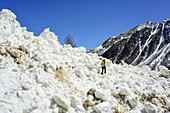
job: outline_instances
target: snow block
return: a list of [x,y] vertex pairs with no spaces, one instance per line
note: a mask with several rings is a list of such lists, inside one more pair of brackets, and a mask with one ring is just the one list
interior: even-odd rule
[[29,90],[30,89],[30,85],[28,83],[24,83],[23,85],[22,83],[22,89],[25,90]]
[[66,100],[69,100],[65,98],[60,95],[56,95],[52,97],[54,98],[52,99],[56,102],[55,103],[61,107],[66,110],[69,110],[70,102]]
[[78,70],[75,72],[75,73],[77,77],[82,78],[84,78],[84,75],[82,71]]
[[1,55],[5,55],[6,51],[5,47],[0,47],[0,53]]
[[167,106],[168,106],[168,110],[170,110],[170,99],[167,98],[165,101]]
[[131,92],[129,88],[123,87],[122,87],[120,91],[120,95],[122,95],[126,96],[130,95]]
[[133,107],[137,106],[137,99],[133,96],[134,97],[129,97],[128,100],[129,103],[132,108],[135,108]]
[[[27,112],[31,113],[47,113],[47,110],[42,106],[35,106],[31,109],[29,109],[31,110]],[[49,110],[48,110],[48,113],[53,112]],[[25,112],[27,113],[26,110]]]
[[95,72],[91,70],[90,72],[89,70],[89,76],[94,77],[98,76],[97,75],[97,73],[95,73]]
[[103,90],[97,90],[95,93],[96,98],[98,98],[104,101],[109,101],[111,98],[111,93],[107,91]]
[[41,113],[44,112],[39,109],[36,109],[30,112],[31,113]]
[[19,91],[18,94],[22,101],[28,105],[32,103],[33,100],[31,99],[33,98],[31,92],[25,91]]
[[95,104],[92,100],[91,98],[87,98],[83,104],[83,107],[86,109],[88,109],[88,107],[93,107]]
[[144,108],[147,113],[157,113],[156,107],[152,104],[147,102],[147,103],[144,104]]
[[53,111],[53,113],[58,113],[59,111],[60,110],[56,107]]
[[74,49],[77,49],[77,52],[82,53],[86,53],[86,48],[82,47],[79,47]]
[[75,108],[81,104],[81,103],[78,98],[77,98],[73,96],[71,98],[71,105],[74,109]]
[[86,112],[83,106],[77,106],[75,109],[75,111],[79,113],[83,113]]
[[164,66],[160,66],[159,68],[161,76],[168,77],[169,79],[170,76],[168,68],[167,68]]
[[111,108],[109,102],[103,102],[97,105],[93,107],[95,108],[93,108],[95,112],[100,113],[112,113]]
[[44,90],[40,87],[42,86],[38,86],[35,88],[36,90],[37,97],[38,96],[42,98],[46,97],[45,96]]
[[111,95],[116,97],[120,96],[119,95],[120,90],[118,89],[111,89]]
[[152,98],[152,103],[157,106],[162,106],[161,102],[156,98]]

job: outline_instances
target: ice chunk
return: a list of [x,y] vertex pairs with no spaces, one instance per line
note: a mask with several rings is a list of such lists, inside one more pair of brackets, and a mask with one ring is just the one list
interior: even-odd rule
[[30,112],[31,113],[41,113],[44,112],[39,109],[36,109]]
[[127,96],[131,94],[131,90],[127,87],[121,87],[120,94],[120,95],[124,95]]
[[104,101],[109,101],[111,98],[111,92],[103,90],[97,90],[95,93],[96,98],[98,98]]
[[83,113],[86,112],[83,106],[77,106],[75,109],[76,113],[77,112]]
[[38,86],[37,88],[36,86],[36,92],[37,96],[38,96],[42,98],[46,97],[45,96],[44,89],[43,91],[42,87]]
[[1,55],[5,55],[6,51],[7,50],[3,47],[0,47],[0,53]]
[[144,104],[144,108],[147,113],[157,113],[156,107],[152,104],[147,102],[147,103]]
[[165,101],[167,105],[169,110],[170,110],[170,99],[168,97]]
[[138,101],[137,98],[137,97],[132,96],[134,97],[130,97],[128,98],[128,102],[129,102],[131,107],[134,108],[136,106],[137,106]]
[[76,77],[84,78],[84,75],[82,71],[78,70],[74,73],[78,76]]
[[56,107],[53,111],[53,113],[58,113],[59,111],[60,110]]
[[54,98],[53,99],[57,105],[61,106],[63,109],[68,110],[70,105],[70,101],[69,103],[68,99],[65,99],[67,98],[60,96],[62,95],[56,95],[52,97]]
[[30,92],[26,91],[21,91],[19,92],[18,93],[19,98],[20,97],[22,101],[28,105],[31,104],[32,100],[32,96]]
[[93,107],[95,108],[93,108],[95,112],[100,113],[112,113],[111,108],[109,102],[103,102],[97,105]]
[[169,79],[170,75],[168,68],[165,67],[165,66],[161,66],[159,67],[161,75],[161,76],[168,77]]
[[73,96],[71,98],[71,106],[75,108],[80,105],[81,105],[81,103],[79,99]]

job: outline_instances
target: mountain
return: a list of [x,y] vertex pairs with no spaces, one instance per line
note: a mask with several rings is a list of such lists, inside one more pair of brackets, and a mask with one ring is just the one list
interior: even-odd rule
[[129,30],[117,36],[112,37],[107,40],[101,45],[98,47],[94,49],[89,50],[89,52],[96,53],[99,55],[112,60],[113,63],[119,63],[123,61],[129,64],[140,66],[145,65],[147,65],[153,69],[158,69],[159,66],[162,65],[170,69],[170,18],[169,18],[160,23],[148,22],[147,22]]
[[160,65],[160,71],[154,70],[153,72],[148,66],[138,67],[133,66],[125,63],[121,64],[114,64],[107,59],[108,64],[106,65],[108,73],[101,75],[101,69],[100,64],[102,59],[104,58],[92,53],[86,53],[86,49],[83,47],[73,48],[69,45],[61,45],[58,41],[58,37],[47,28],[38,37],[34,36],[32,32],[28,32],[25,27],[21,27],[19,23],[16,19],[16,15],[9,10],[3,9],[0,13],[0,113],[93,113],[125,113],[123,112],[132,113],[167,113],[170,108],[170,101],[169,97],[170,91],[169,85],[170,71],[165,67]]

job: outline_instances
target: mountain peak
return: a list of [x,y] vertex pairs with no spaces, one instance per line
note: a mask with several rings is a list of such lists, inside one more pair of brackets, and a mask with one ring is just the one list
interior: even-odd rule
[[170,21],[170,17],[166,19],[162,22],[165,22]]
[[143,24],[138,25],[138,26],[127,31],[113,38],[110,38],[97,48],[89,51],[97,53],[102,56],[112,60],[115,63],[119,63],[122,61],[126,62],[126,63],[140,66],[144,65],[148,65],[149,66],[153,69],[158,69],[160,65],[163,65],[169,68],[170,68],[170,66],[168,62],[170,62],[169,58],[168,60],[170,54],[170,50],[167,48],[170,48],[170,21],[169,23],[170,18],[167,18],[167,19],[160,23],[156,23],[152,22],[149,21]]

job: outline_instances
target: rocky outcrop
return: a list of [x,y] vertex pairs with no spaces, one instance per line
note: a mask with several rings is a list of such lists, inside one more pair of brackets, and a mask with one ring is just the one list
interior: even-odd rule
[[89,50],[89,52],[96,53],[99,55],[112,60],[113,63],[119,63],[123,61],[129,64],[141,66],[144,65],[148,65],[153,69],[158,69],[159,66],[162,65],[169,68],[170,70],[170,59],[167,58],[170,58],[170,31],[170,18],[169,18],[160,23],[148,22],[147,22],[129,30],[117,36],[112,37],[107,40],[101,45],[95,49]]

